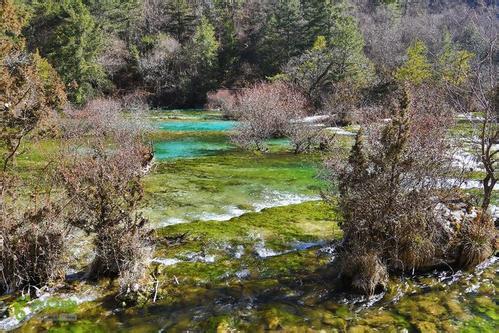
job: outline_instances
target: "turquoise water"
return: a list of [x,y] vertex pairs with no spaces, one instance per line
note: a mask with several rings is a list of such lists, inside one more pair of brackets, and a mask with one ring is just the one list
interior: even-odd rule
[[[241,151],[231,143],[227,134],[238,122],[217,119],[213,113],[198,111],[174,112],[175,119],[170,118],[172,110],[156,115],[157,128],[168,136],[158,138],[155,147],[156,169],[146,178],[146,185],[149,201],[145,210],[149,218],[157,225],[165,225],[177,222],[188,222],[200,219],[207,220],[225,220],[248,211],[258,210],[268,207],[297,203],[318,198],[320,182],[315,176],[317,159],[306,155],[297,156],[288,152],[289,140],[283,139],[269,140],[268,145],[271,152],[262,154]],[[196,119],[182,117],[191,117],[195,113]]]
[[[145,214],[159,230],[155,258],[158,298],[145,304],[121,310],[113,294],[79,305],[54,307],[37,315],[21,328],[19,332],[406,332],[496,332],[498,319],[497,280],[497,259],[475,272],[436,273],[414,279],[404,278],[391,281],[386,292],[370,299],[337,292],[333,277],[334,268],[330,263],[335,254],[333,245],[326,243],[338,235],[337,216],[332,208],[316,202],[291,206],[305,201],[317,200],[324,185],[317,175],[322,158],[320,154],[295,155],[289,151],[289,141],[281,139],[269,141],[270,152],[264,154],[242,151],[231,145],[226,134],[235,124],[221,120],[219,115],[195,110],[157,113],[154,118],[162,135],[158,135],[155,150],[156,164],[145,180]],[[66,311],[76,314],[76,321],[46,320]],[[188,235],[185,243],[169,244],[162,236]],[[266,209],[277,206],[289,206],[278,209]]]
[[156,160],[165,160],[183,158],[190,158],[213,155],[232,148],[232,146],[227,142],[222,142],[202,141],[198,138],[185,138],[185,139],[161,142],[157,142],[154,146]]
[[232,130],[235,126],[237,122],[231,121],[227,121],[219,120],[217,121],[184,121],[164,122],[159,124],[159,128],[163,130],[172,131],[198,132],[201,131],[225,131]]

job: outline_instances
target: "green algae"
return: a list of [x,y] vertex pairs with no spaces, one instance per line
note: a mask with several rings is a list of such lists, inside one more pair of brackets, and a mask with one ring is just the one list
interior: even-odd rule
[[287,249],[292,242],[313,242],[330,240],[341,236],[340,229],[335,225],[336,216],[325,203],[318,201],[282,207],[278,207],[266,209],[259,213],[250,213],[234,218],[229,221],[200,221],[187,224],[180,224],[169,226],[156,231],[160,239],[166,236],[188,233],[188,240],[184,250],[180,247],[160,247],[158,251],[163,256],[174,255],[179,256],[183,253],[198,250],[202,248],[206,250],[208,244],[229,243],[250,247],[254,244],[255,240],[253,235],[257,234],[269,246],[276,250]]
[[157,164],[152,173],[145,179],[146,199],[146,213],[156,225],[169,225],[172,220],[184,222],[199,219],[214,219],[210,216],[228,219],[242,210],[253,210],[266,205],[284,205],[315,197],[324,185],[320,179],[316,178],[319,156],[307,155],[298,157],[288,153],[265,154],[261,156],[239,152],[225,154],[188,160],[181,160]]
[[[243,152],[228,146],[199,158],[158,161],[146,181],[146,213],[159,229],[156,257],[181,260],[177,264],[169,266],[153,263],[151,270],[157,269],[158,291],[156,302],[117,311],[119,305],[111,298],[87,303],[70,309],[77,317],[77,322],[44,321],[43,316],[64,312],[53,308],[43,311],[22,328],[23,333],[42,330],[52,332],[187,332],[261,332],[270,331],[293,332],[497,332],[496,263],[474,277],[467,272],[453,284],[447,285],[436,276],[417,279],[395,279],[389,284],[390,288],[381,300],[364,309],[365,300],[357,304],[351,295],[342,296],[330,291],[336,288],[332,278],[334,267],[330,265],[331,257],[320,253],[318,249],[329,241],[342,237],[337,224],[338,218],[330,207],[319,201],[314,201],[265,209],[254,213],[255,204],[269,203],[280,193],[316,197],[325,184],[316,177],[323,156],[319,154],[295,155],[288,152],[285,141],[276,139],[269,154]],[[227,145],[227,134],[220,131],[184,132],[156,131],[150,137],[157,142],[194,139],[212,145]],[[155,121],[202,121],[219,119],[219,113],[186,112],[172,111],[155,114]],[[166,237],[186,234],[186,242],[167,246]],[[168,220],[179,217],[190,223],[169,225]],[[246,214],[231,219],[227,208]],[[351,143],[351,137],[340,137],[341,144],[347,148]],[[300,248],[297,244],[311,243],[311,247]],[[215,221],[223,215],[227,215],[227,221]],[[270,255],[261,257],[262,248]]]

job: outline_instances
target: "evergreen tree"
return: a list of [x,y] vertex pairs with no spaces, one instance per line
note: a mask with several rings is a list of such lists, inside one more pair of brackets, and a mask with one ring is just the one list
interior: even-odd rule
[[126,33],[130,26],[132,21],[134,21],[139,14],[138,11],[142,0],[83,0],[93,18],[103,30],[111,34],[116,34],[120,35]]
[[417,85],[421,84],[425,81],[432,77],[432,72],[431,65],[427,58],[427,48],[425,44],[421,40],[417,40],[407,49],[407,61],[396,71],[395,76],[396,79],[403,82],[408,82]]
[[218,55],[219,44],[217,40],[214,27],[211,24],[207,19],[203,17],[200,21],[200,24],[197,26],[192,39],[193,55],[195,62],[199,64],[202,68],[213,68],[216,64],[217,55]]
[[237,75],[237,73],[241,56],[240,55],[240,45],[236,29],[236,23],[232,12],[226,10],[222,10],[219,12],[220,22],[219,34],[220,42],[219,66],[222,71],[220,74],[220,78],[222,82],[232,82]]
[[450,34],[446,32],[443,38],[443,48],[438,60],[438,69],[440,78],[445,81],[454,85],[462,85],[466,80],[470,71],[470,61],[474,55],[470,52],[466,50],[458,50],[452,42]]
[[329,40],[334,24],[332,8],[333,10],[333,0],[302,0],[304,18],[306,22],[305,27],[306,39],[309,46],[319,35],[324,36]]
[[70,99],[77,104],[82,104],[90,97],[100,94],[108,84],[105,72],[97,60],[103,48],[103,34],[88,9],[81,0],[49,0],[43,1],[35,0],[32,4],[35,13],[29,31],[30,47],[39,49],[42,56],[47,57],[67,85]]
[[348,82],[354,88],[362,87],[369,81],[372,75],[372,66],[364,53],[364,41],[355,19],[350,15],[344,1],[334,5],[332,9],[333,24],[330,33],[329,38],[321,35],[317,37],[311,49],[299,57],[294,58],[286,65],[285,72],[289,78],[304,89],[314,101],[315,105],[320,107],[322,95],[329,93],[336,83]]
[[185,61],[191,64],[190,79],[192,83],[190,89],[194,100],[202,99],[206,95],[207,91],[215,88],[216,70],[218,66],[218,54],[220,45],[216,37],[215,30],[209,21],[204,17],[200,19],[200,23],[196,28],[192,39],[185,53],[187,58]]
[[176,40],[182,43],[186,41],[192,34],[195,29],[196,25],[196,16],[193,11],[187,0],[168,0],[166,4],[166,11],[168,18],[167,28],[167,32],[173,36]]
[[269,73],[275,72],[292,57],[299,55],[304,50],[303,31],[304,23],[300,0],[276,0],[273,4],[273,8],[267,25],[264,38],[264,44],[262,48],[262,55],[265,60],[266,71]]
[[332,15],[334,22],[328,43],[329,43],[330,54],[337,62],[335,71],[333,71],[333,79],[337,81],[347,79],[355,82],[359,84],[365,84],[370,77],[372,68],[370,63],[364,53],[364,38],[359,28],[357,20],[350,13],[345,1],[341,1],[332,8]]

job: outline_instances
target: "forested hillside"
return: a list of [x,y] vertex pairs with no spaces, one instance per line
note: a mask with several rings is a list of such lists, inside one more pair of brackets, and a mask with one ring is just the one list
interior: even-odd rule
[[394,70],[404,62],[407,48],[418,38],[425,43],[430,63],[436,66],[438,57],[449,48],[465,49],[478,54],[485,50],[469,24],[472,14],[469,9],[475,8],[480,1],[448,0],[363,0],[347,1],[325,0],[106,0],[17,0],[21,5],[27,24],[23,31],[29,50],[39,52],[57,71],[66,85],[69,98],[74,103],[81,104],[96,96],[135,92],[147,95],[150,101],[160,106],[202,106],[205,102],[207,92],[221,88],[238,88],[283,74],[303,85],[313,94],[322,86],[342,82],[377,91],[392,80]]

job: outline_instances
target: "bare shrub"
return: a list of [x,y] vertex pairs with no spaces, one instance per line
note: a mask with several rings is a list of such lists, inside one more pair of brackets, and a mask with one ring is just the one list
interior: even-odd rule
[[142,128],[120,112],[120,103],[112,100],[98,100],[88,104],[78,115],[78,121],[66,125],[70,143],[64,152],[65,157],[59,169],[60,181],[76,213],[69,218],[69,223],[89,233],[94,235],[95,259],[89,267],[87,276],[92,279],[103,277],[119,278],[122,295],[130,296],[130,292],[137,293],[140,286],[139,282],[145,275],[145,268],[152,250],[147,222],[137,211],[144,193],[141,182],[145,170],[152,158],[152,152],[149,146],[144,143],[142,136]]
[[307,98],[297,89],[285,83],[279,82],[274,83],[260,83],[246,90],[240,95],[238,104],[235,112],[240,114],[241,123],[232,137],[233,142],[246,149],[256,149],[262,151],[266,150],[265,140],[273,138],[285,136],[289,129],[290,124],[295,120],[306,115],[309,108],[309,104]]
[[[324,131],[321,127],[311,124],[297,122],[288,125],[286,136],[290,139],[295,154],[303,153],[308,152],[319,149],[323,149],[327,141],[332,138],[327,136],[333,136]],[[329,142],[327,145],[329,146]]]
[[208,109],[219,109],[224,117],[224,118],[228,119],[232,119],[236,120],[240,118],[240,115],[237,108],[238,100],[237,94],[233,91],[228,89],[220,89],[213,92],[209,92],[207,95],[207,102],[205,107]]
[[338,125],[343,125],[343,126],[358,122],[358,110],[361,93],[354,85],[349,82],[339,82],[332,85],[334,86],[330,93],[322,99],[324,99],[322,110],[323,110],[323,114],[331,115],[331,119]]
[[31,292],[33,288],[38,288],[64,279],[68,262],[68,245],[67,237],[69,230],[64,222],[63,208],[46,195],[33,194],[29,199],[20,189],[25,189],[19,181],[5,174],[0,174],[0,290],[3,294],[21,290]]
[[[448,244],[443,231],[435,218],[435,206],[439,203],[439,198],[454,191],[453,185],[442,188],[442,180],[451,170],[451,160],[445,135],[448,115],[432,109],[419,108],[414,98],[403,92],[394,100],[391,108],[392,116],[388,123],[380,122],[365,126],[366,132],[361,130],[358,135],[347,164],[332,162],[329,166],[337,176],[337,182],[340,193],[339,206],[344,218],[341,227],[345,234],[338,261],[356,263],[359,267],[350,267],[343,275],[355,283],[354,287],[364,292],[373,292],[374,284],[382,282],[383,270],[380,265],[385,266],[386,271],[408,271],[430,266],[445,256]],[[368,260],[355,260],[351,255],[371,252],[376,255]]]

